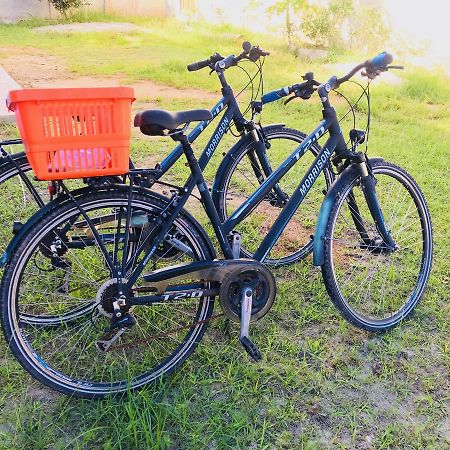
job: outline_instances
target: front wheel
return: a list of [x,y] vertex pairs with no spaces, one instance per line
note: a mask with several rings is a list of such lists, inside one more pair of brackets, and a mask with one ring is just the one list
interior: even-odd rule
[[377,181],[376,192],[387,227],[397,246],[392,252],[384,246],[370,213],[361,188],[359,176],[355,176],[342,190],[331,212],[326,233],[324,263],[322,267],[323,278],[328,292],[333,302],[347,320],[358,327],[371,331],[385,331],[395,326],[409,316],[423,295],[429,278],[432,261],[432,225],[429,211],[424,196],[413,178],[401,168],[387,162],[381,161],[372,164],[374,175]]

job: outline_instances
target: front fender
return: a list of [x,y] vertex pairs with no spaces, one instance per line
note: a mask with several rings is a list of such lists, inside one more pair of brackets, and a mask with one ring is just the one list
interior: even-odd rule
[[[212,190],[212,198],[217,209],[219,209],[218,199],[219,187],[223,185],[224,181],[223,178],[228,172],[226,169],[229,164],[233,161],[235,153],[238,151],[241,146],[246,145],[251,142],[253,142],[253,138],[251,134],[247,134],[233,145],[230,149],[225,155],[218,169],[213,183]],[[285,124],[271,124],[263,127],[263,130],[266,131],[286,126]]]
[[[314,234],[313,253],[313,264],[316,266],[322,266],[324,263],[324,251],[325,247],[326,231],[331,211],[336,201],[343,189],[359,172],[357,165],[352,164],[341,173],[331,186],[326,195],[322,203],[319,213]],[[376,157],[369,159],[369,164],[378,161],[384,161],[383,158]]]

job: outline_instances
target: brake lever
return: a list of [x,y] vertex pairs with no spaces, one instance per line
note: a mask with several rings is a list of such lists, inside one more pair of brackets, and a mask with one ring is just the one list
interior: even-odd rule
[[361,75],[366,77],[372,80],[374,79],[382,73],[382,72],[387,71],[387,68],[379,68],[374,71],[375,72],[367,71],[363,71],[362,70]]
[[404,66],[384,66],[386,67],[381,67],[376,69],[374,72],[366,71],[362,71],[360,75],[365,76],[373,80],[383,72],[385,72],[391,69],[395,69],[402,70],[404,69]]
[[295,99],[298,96],[294,95],[290,97],[284,101],[284,105],[286,105],[291,101]]

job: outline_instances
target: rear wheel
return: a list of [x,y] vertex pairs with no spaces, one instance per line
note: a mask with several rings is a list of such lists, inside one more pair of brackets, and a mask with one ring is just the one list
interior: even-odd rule
[[[370,331],[383,331],[392,328],[408,316],[422,297],[430,275],[432,260],[432,227],[430,215],[424,196],[411,176],[402,169],[387,162],[374,162],[372,168],[377,181],[376,192],[388,229],[399,248],[391,252],[385,248],[369,211],[360,185],[359,176],[355,176],[343,189],[331,212],[326,233],[324,263],[322,267],[323,278],[330,297],[346,319],[355,325]],[[358,232],[355,225],[355,220],[367,230],[368,237]],[[356,215],[356,204],[359,211]]]
[[[117,294],[117,280],[111,278],[103,254],[97,245],[82,246],[72,245],[85,237],[85,232],[71,225],[62,244],[61,257],[50,259],[42,256],[42,246],[47,249],[51,239],[61,238],[61,230],[68,223],[77,223],[81,220],[79,211],[73,204],[65,204],[44,217],[20,244],[6,269],[2,283],[1,311],[3,331],[13,353],[26,370],[44,384],[65,394],[89,398],[100,397],[136,389],[177,368],[194,350],[205,332],[213,310],[213,298],[192,298],[154,303],[150,306],[132,306],[129,312],[136,321],[105,353],[95,350],[110,322],[113,301]],[[212,246],[193,218],[182,212],[173,225],[183,236],[183,250],[177,249],[177,260],[170,259],[170,263],[213,259],[214,255]],[[127,206],[128,198],[125,192],[101,192],[78,199],[92,220],[108,216]],[[160,196],[136,194],[132,202],[132,217],[146,218],[149,224],[167,204]],[[28,323],[23,316],[65,316],[87,304],[91,313],[79,315],[76,319],[47,325]],[[108,251],[120,261],[124,251],[123,239],[117,237],[116,227],[111,227],[110,234],[103,230],[102,235]],[[169,263],[162,254],[148,263],[148,272],[164,267]],[[146,285],[141,277],[126,295],[137,298]],[[61,292],[56,289],[66,277],[68,264],[72,268],[68,277],[69,291]],[[126,258],[135,265],[144,257],[131,254]],[[139,247],[145,234],[141,232],[135,245]],[[200,280],[185,280],[201,286],[206,284]],[[166,241],[165,251],[172,250]]]

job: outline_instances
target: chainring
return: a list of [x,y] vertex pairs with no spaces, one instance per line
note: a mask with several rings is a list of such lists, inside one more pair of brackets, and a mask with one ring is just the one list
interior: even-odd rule
[[250,267],[244,271],[240,267],[229,274],[228,278],[222,282],[219,292],[219,299],[221,307],[225,315],[232,320],[239,323],[241,314],[241,302],[243,289],[250,286],[254,292],[252,304],[251,319],[252,322],[256,321],[263,317],[270,309],[276,297],[276,285],[274,276],[267,267],[259,263],[255,262],[254,267]]

